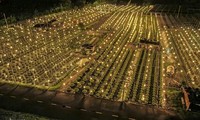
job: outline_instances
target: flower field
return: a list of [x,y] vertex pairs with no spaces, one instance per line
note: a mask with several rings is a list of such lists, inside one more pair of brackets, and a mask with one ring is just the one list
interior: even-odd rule
[[6,26],[0,26],[0,82],[5,83],[16,84],[28,86],[35,86],[44,89],[58,90],[69,93],[79,93],[116,101],[125,101],[145,104],[162,105],[165,103],[165,90],[166,68],[168,64],[174,65],[178,72],[182,73],[179,79],[187,80],[188,85],[199,87],[200,85],[199,81],[200,65],[199,61],[200,57],[200,45],[199,36],[200,32],[199,25],[199,15],[191,16],[181,15],[177,18],[174,14],[156,13],[156,9],[151,12],[154,6],[139,6],[135,5],[117,6],[109,4],[103,4],[95,6],[87,6],[81,9],[75,9],[30,19]]

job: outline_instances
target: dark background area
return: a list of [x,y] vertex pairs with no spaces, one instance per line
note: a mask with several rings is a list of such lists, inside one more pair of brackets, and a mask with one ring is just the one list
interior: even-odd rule
[[3,0],[3,1],[1,0],[0,6],[0,10],[1,16],[2,18],[2,14],[5,13],[7,17],[8,16],[12,15],[15,16],[19,16],[29,14],[31,15],[37,12],[41,12],[51,10],[51,9],[56,7],[57,6],[64,5],[69,2],[67,1],[69,0]]
[[[6,17],[8,22],[8,23],[12,23],[39,15],[52,13],[61,11],[64,9],[68,9],[78,7],[82,7],[86,4],[93,3],[96,1],[101,2],[107,1],[108,2],[119,4],[127,4],[130,0],[0,0],[0,25],[4,25],[5,24],[4,17],[4,13]],[[200,6],[200,0],[131,0],[132,4],[133,3],[142,4],[165,4],[184,5],[189,5]]]

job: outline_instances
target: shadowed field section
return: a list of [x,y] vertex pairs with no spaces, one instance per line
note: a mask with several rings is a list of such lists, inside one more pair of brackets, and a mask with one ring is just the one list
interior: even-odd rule
[[0,86],[0,107],[6,109],[10,109],[15,111],[19,111],[29,113],[36,114],[53,118],[62,119],[66,118],[72,120],[82,119],[86,120],[94,118],[101,119],[112,119],[116,117],[120,119],[134,118],[135,119],[150,119],[161,120],[175,117],[174,114],[170,114],[165,111],[160,109],[153,106],[143,105],[139,105],[121,102],[115,102],[107,100],[94,98],[89,96],[84,96],[80,94],[75,94],[75,95],[63,93],[61,92],[40,90],[35,88],[30,88],[14,86],[9,85],[5,84]]

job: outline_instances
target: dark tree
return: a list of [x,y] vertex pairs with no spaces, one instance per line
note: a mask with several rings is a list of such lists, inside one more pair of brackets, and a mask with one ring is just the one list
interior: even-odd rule
[[86,3],[93,3],[97,0],[86,0]]
[[77,6],[75,7],[83,7],[84,5],[84,0],[71,0],[71,6],[73,7]]

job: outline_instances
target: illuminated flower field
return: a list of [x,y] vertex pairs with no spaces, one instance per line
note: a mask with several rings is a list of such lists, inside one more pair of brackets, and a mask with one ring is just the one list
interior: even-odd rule
[[18,84],[25,86],[34,86],[42,89],[55,90],[74,94],[78,93],[116,101],[124,101],[165,106],[166,98],[166,85],[169,84],[169,78],[170,74],[166,71],[169,65],[176,70],[176,77],[173,79],[178,86],[184,80],[187,84],[193,87],[199,88],[200,84],[199,80],[200,76],[200,43],[199,39],[200,31],[198,24],[199,16],[192,16],[180,15],[180,17],[170,14],[151,12],[153,6],[138,6],[134,5],[118,6],[107,4],[93,6],[88,6],[81,9],[71,10],[30,19],[6,26],[0,26],[0,83]]

